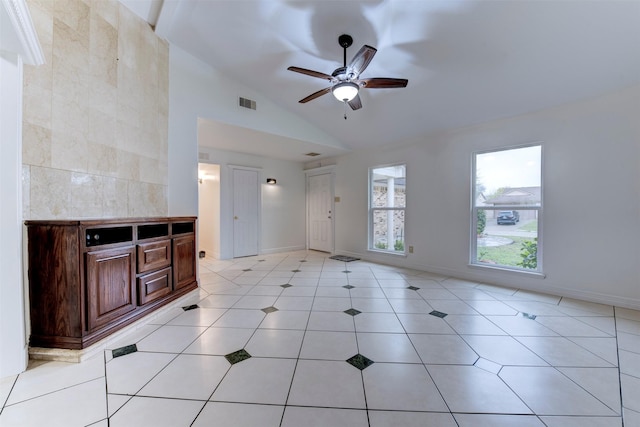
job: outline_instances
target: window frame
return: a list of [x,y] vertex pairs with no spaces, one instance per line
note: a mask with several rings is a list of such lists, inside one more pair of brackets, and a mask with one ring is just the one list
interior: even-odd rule
[[[469,266],[499,271],[522,273],[535,276],[545,277],[543,266],[544,255],[543,232],[544,184],[544,143],[539,141],[524,144],[476,151],[472,152],[471,159],[471,187],[470,214],[471,220],[469,248]],[[476,184],[477,180],[477,159],[478,155],[501,152],[519,149],[527,148],[531,147],[540,147],[540,206],[502,205],[498,208],[494,207],[479,207],[475,205],[478,197]],[[477,260],[478,249],[477,242],[477,218],[479,210],[492,211],[515,210],[520,212],[533,210],[537,212],[536,215],[538,223],[537,228],[537,249],[536,256],[537,264],[535,269],[499,264],[494,264],[482,263]]]
[[[384,254],[399,256],[406,256],[408,248],[406,244],[407,202],[407,162],[398,162],[394,163],[386,164],[369,167],[368,174],[368,239],[367,250],[373,252]],[[405,182],[404,186],[405,192],[405,202],[403,207],[377,207],[373,205],[373,178],[374,170],[386,168],[397,167],[399,166],[404,167],[404,176]],[[405,231],[403,243],[404,243],[404,251],[397,251],[393,249],[381,249],[375,247],[374,230],[374,211],[403,211],[403,227]]]

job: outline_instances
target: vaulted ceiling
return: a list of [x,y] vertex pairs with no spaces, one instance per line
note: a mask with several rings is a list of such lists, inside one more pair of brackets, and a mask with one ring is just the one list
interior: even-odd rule
[[[495,119],[514,116],[594,96],[640,83],[640,0],[559,1],[427,0],[349,0],[343,1],[259,0],[120,0],[126,5],[157,28],[170,43],[190,53],[231,78],[263,95],[277,105],[307,120],[351,149],[382,145]],[[408,87],[400,89],[366,89],[360,91],[363,108],[356,111],[347,110],[348,120],[344,120],[345,107],[329,93],[303,105],[297,101],[329,84],[325,80],[287,71],[289,65],[330,73],[342,64],[343,52],[336,39],[343,33],[350,34],[355,41],[347,53],[347,61],[366,43],[379,50],[361,77],[395,77],[409,79]]]

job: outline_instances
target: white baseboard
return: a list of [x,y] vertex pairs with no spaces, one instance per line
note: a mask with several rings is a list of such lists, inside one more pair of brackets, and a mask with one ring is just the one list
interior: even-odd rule
[[525,283],[517,278],[523,273],[511,272],[505,272],[506,275],[504,281],[496,280],[495,276],[488,274],[480,269],[458,270],[408,262],[406,258],[393,256],[379,255],[370,252],[364,253],[345,251],[338,251],[337,254],[353,256],[364,260],[398,267],[414,269],[449,277],[467,280],[475,282],[518,289],[564,297],[636,310],[640,310],[640,298],[629,298],[597,292],[585,291],[580,289],[560,287],[546,282],[543,287]]
[[307,248],[303,245],[298,245],[300,246],[291,246],[287,247],[275,248],[262,249],[259,254],[272,254],[286,252],[290,252],[302,250],[304,250]]

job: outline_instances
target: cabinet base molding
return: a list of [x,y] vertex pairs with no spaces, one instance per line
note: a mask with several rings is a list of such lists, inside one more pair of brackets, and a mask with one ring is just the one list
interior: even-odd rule
[[[71,349],[36,347],[29,347],[29,360],[56,361],[74,363],[79,363],[98,355],[104,351],[132,343],[127,342],[127,338],[139,338],[134,335],[141,330],[141,329],[172,310],[194,303],[194,298],[198,299],[199,289],[193,289],[192,291],[158,309],[151,314],[144,317],[88,347],[76,350]],[[113,343],[117,343],[114,347]]]

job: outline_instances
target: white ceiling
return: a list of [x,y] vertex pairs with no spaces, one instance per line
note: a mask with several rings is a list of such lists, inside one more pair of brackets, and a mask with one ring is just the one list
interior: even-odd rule
[[[384,145],[450,129],[500,118],[518,115],[590,97],[640,83],[640,0],[548,1],[502,0],[373,0],[369,1],[233,0],[120,0],[154,26],[163,37],[239,82],[263,95],[277,105],[300,116],[352,149]],[[292,65],[329,74],[342,63],[342,49],[337,42],[338,35],[348,33],[355,41],[347,53],[348,61],[364,43],[373,46],[379,51],[361,77],[396,77],[409,79],[408,87],[401,89],[361,89],[363,108],[357,111],[347,110],[348,120],[343,120],[344,106],[328,94],[302,105],[298,100],[328,85],[324,80],[286,71]],[[298,140],[285,141],[283,152]],[[244,151],[253,150],[249,141]]]

